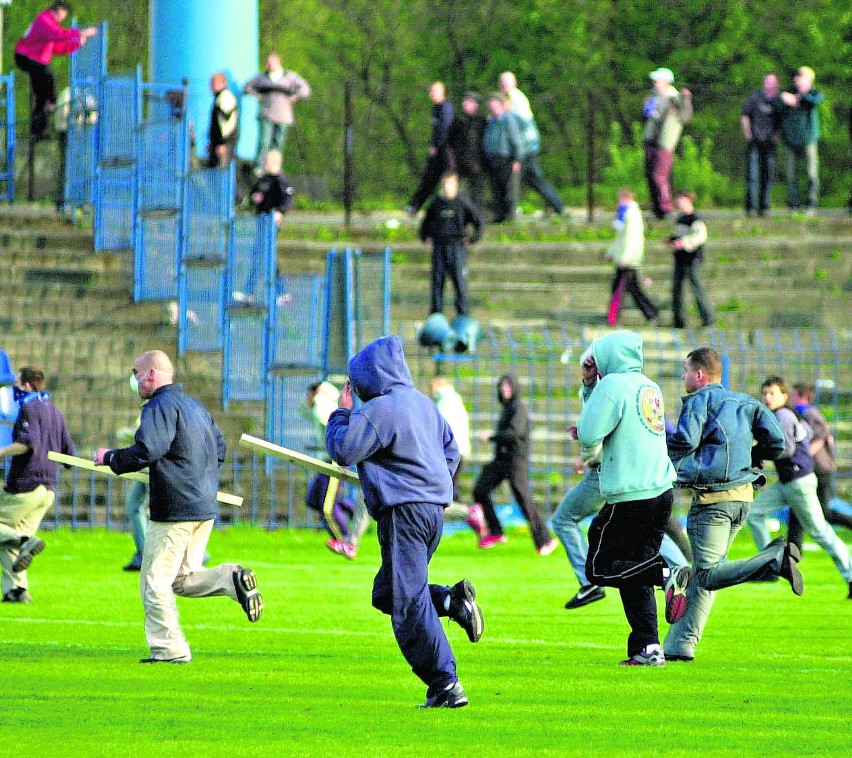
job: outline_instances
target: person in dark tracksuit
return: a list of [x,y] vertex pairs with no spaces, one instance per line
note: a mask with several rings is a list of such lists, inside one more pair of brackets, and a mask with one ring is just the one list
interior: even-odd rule
[[[483,633],[483,618],[472,583],[465,579],[450,587],[428,583],[428,565],[441,539],[443,512],[452,499],[452,475],[461,457],[451,431],[433,402],[415,389],[400,339],[396,335],[379,338],[362,349],[348,363],[349,380],[342,389],[338,408],[329,417],[326,435],[328,454],[341,466],[357,465],[368,511],[377,522],[382,563],[373,583],[372,605],[390,616],[398,646],[415,674],[428,686],[424,707],[463,707],[469,702],[456,673],[456,661],[439,618],[446,615],[465,629],[471,642],[477,642]],[[354,411],[354,394],[364,403]]]
[[506,97],[500,93],[492,93],[488,99],[489,117],[486,122],[483,149],[487,159],[494,204],[494,224],[512,220],[514,215],[514,203],[511,190],[511,177],[520,173],[524,156],[522,135],[516,118],[506,107]]
[[480,505],[489,534],[480,540],[479,548],[488,549],[507,541],[494,509],[490,494],[502,481],[508,480],[517,503],[530,525],[531,533],[537,552],[548,556],[558,545],[557,540],[551,538],[542,516],[532,501],[528,476],[530,423],[526,405],[518,398],[517,382],[513,376],[503,374],[497,382],[497,396],[502,408],[494,434],[487,437],[495,444],[495,458],[484,466],[474,486],[473,493],[476,507]]
[[476,210],[468,200],[459,196],[459,179],[457,174],[451,172],[444,175],[442,193],[434,199],[427,209],[419,233],[421,240],[432,245],[431,296],[430,313],[443,312],[443,292],[445,279],[449,276],[455,290],[457,315],[468,315],[467,294],[467,259],[466,244],[468,240],[468,225],[474,226],[474,230],[468,241],[475,243],[481,235],[482,222]]
[[466,185],[465,189],[480,216],[484,207],[484,195],[486,179],[487,163],[483,148],[486,118],[478,112],[482,97],[477,93],[472,91],[465,94],[462,103],[462,112],[455,117],[450,127],[448,138],[448,142],[456,163],[456,169],[460,178]]
[[450,155],[448,143],[449,130],[454,116],[452,104],[447,100],[445,85],[437,80],[430,86],[429,97],[432,102],[430,146],[425,169],[418,186],[405,208],[407,213],[414,215],[434,192],[437,187],[441,177],[450,167]]

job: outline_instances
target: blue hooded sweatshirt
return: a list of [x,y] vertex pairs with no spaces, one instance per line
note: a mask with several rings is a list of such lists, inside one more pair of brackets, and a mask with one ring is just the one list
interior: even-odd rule
[[364,403],[358,410],[336,409],[329,418],[326,436],[326,446],[332,459],[342,466],[357,464],[368,510],[372,518],[378,518],[382,510],[403,504],[424,503],[448,506],[452,499],[452,475],[458,466],[460,454],[450,428],[432,401],[414,388],[413,380],[405,360],[402,344],[397,335],[381,338],[367,345],[349,361],[348,370],[353,390]]
[[595,385],[583,387],[584,406],[578,422],[578,439],[587,449],[602,444],[602,456],[600,472],[600,491],[608,503],[652,499],[671,488],[677,477],[667,453],[663,397],[659,386],[643,374],[643,343],[639,334],[629,331],[618,331],[599,338],[592,343],[591,350],[601,378]]

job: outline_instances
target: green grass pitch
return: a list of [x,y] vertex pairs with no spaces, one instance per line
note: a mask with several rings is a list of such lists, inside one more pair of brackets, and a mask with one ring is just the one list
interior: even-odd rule
[[[511,533],[509,543],[486,553],[476,550],[470,533],[446,537],[432,562],[431,580],[451,584],[465,575],[475,583],[485,616],[485,636],[473,646],[455,623],[445,622],[471,704],[462,710],[417,710],[426,689],[411,673],[395,645],[388,618],[370,607],[371,580],[379,562],[375,534],[366,534],[357,560],[350,563],[326,550],[320,532],[234,528],[213,533],[210,543],[213,562],[236,561],[255,569],[267,608],[258,624],[249,624],[237,605],[226,598],[178,599],[183,626],[195,658],[186,666],[142,666],[137,660],[147,654],[137,576],[119,570],[132,551],[129,535],[104,531],[46,532],[47,549],[30,568],[32,605],[0,604],[0,679],[6,704],[0,731],[6,756],[329,756],[850,755],[852,740],[852,602],[846,599],[847,589],[825,553],[807,551],[801,565],[806,594],[796,599],[786,582],[747,585],[720,592],[696,661],[657,669],[621,668],[627,629],[616,591],[609,590],[606,600],[569,613],[562,606],[577,588],[562,550],[546,558],[535,555],[527,534]],[[747,533],[735,542],[734,557],[754,550]]]

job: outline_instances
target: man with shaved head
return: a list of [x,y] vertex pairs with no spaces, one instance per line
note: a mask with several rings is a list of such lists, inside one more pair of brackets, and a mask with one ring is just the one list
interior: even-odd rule
[[227,167],[234,157],[239,134],[238,128],[239,122],[238,102],[236,96],[228,88],[228,82],[226,76],[222,73],[215,73],[211,79],[210,86],[214,98],[212,106],[209,126],[208,167]]
[[150,475],[150,519],[146,535],[141,572],[141,588],[145,617],[145,631],[151,654],[142,663],[188,663],[191,659],[190,649],[179,625],[175,594],[187,597],[227,596],[240,603],[249,620],[253,622],[260,618],[264,606],[254,572],[236,564],[223,564],[211,569],[204,569],[202,562],[216,514],[216,494],[218,487],[218,470],[225,458],[225,442],[220,430],[204,406],[198,401],[184,394],[181,385],[173,383],[174,367],[165,352],[156,350],[142,353],[134,362],[130,383],[141,399],[148,401],[142,410],[141,421],[132,446],[114,450],[98,449],[94,463],[108,466],[117,474],[138,471],[148,467]]

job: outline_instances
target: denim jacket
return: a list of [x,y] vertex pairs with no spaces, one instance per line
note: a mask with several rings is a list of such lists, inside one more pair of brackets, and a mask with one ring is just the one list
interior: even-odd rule
[[759,469],[764,459],[774,460],[785,453],[784,433],[773,412],[752,397],[727,391],[719,383],[712,383],[684,397],[682,409],[675,432],[667,436],[668,452],[678,474],[678,484],[700,491],[722,491],[756,481],[761,475]]

